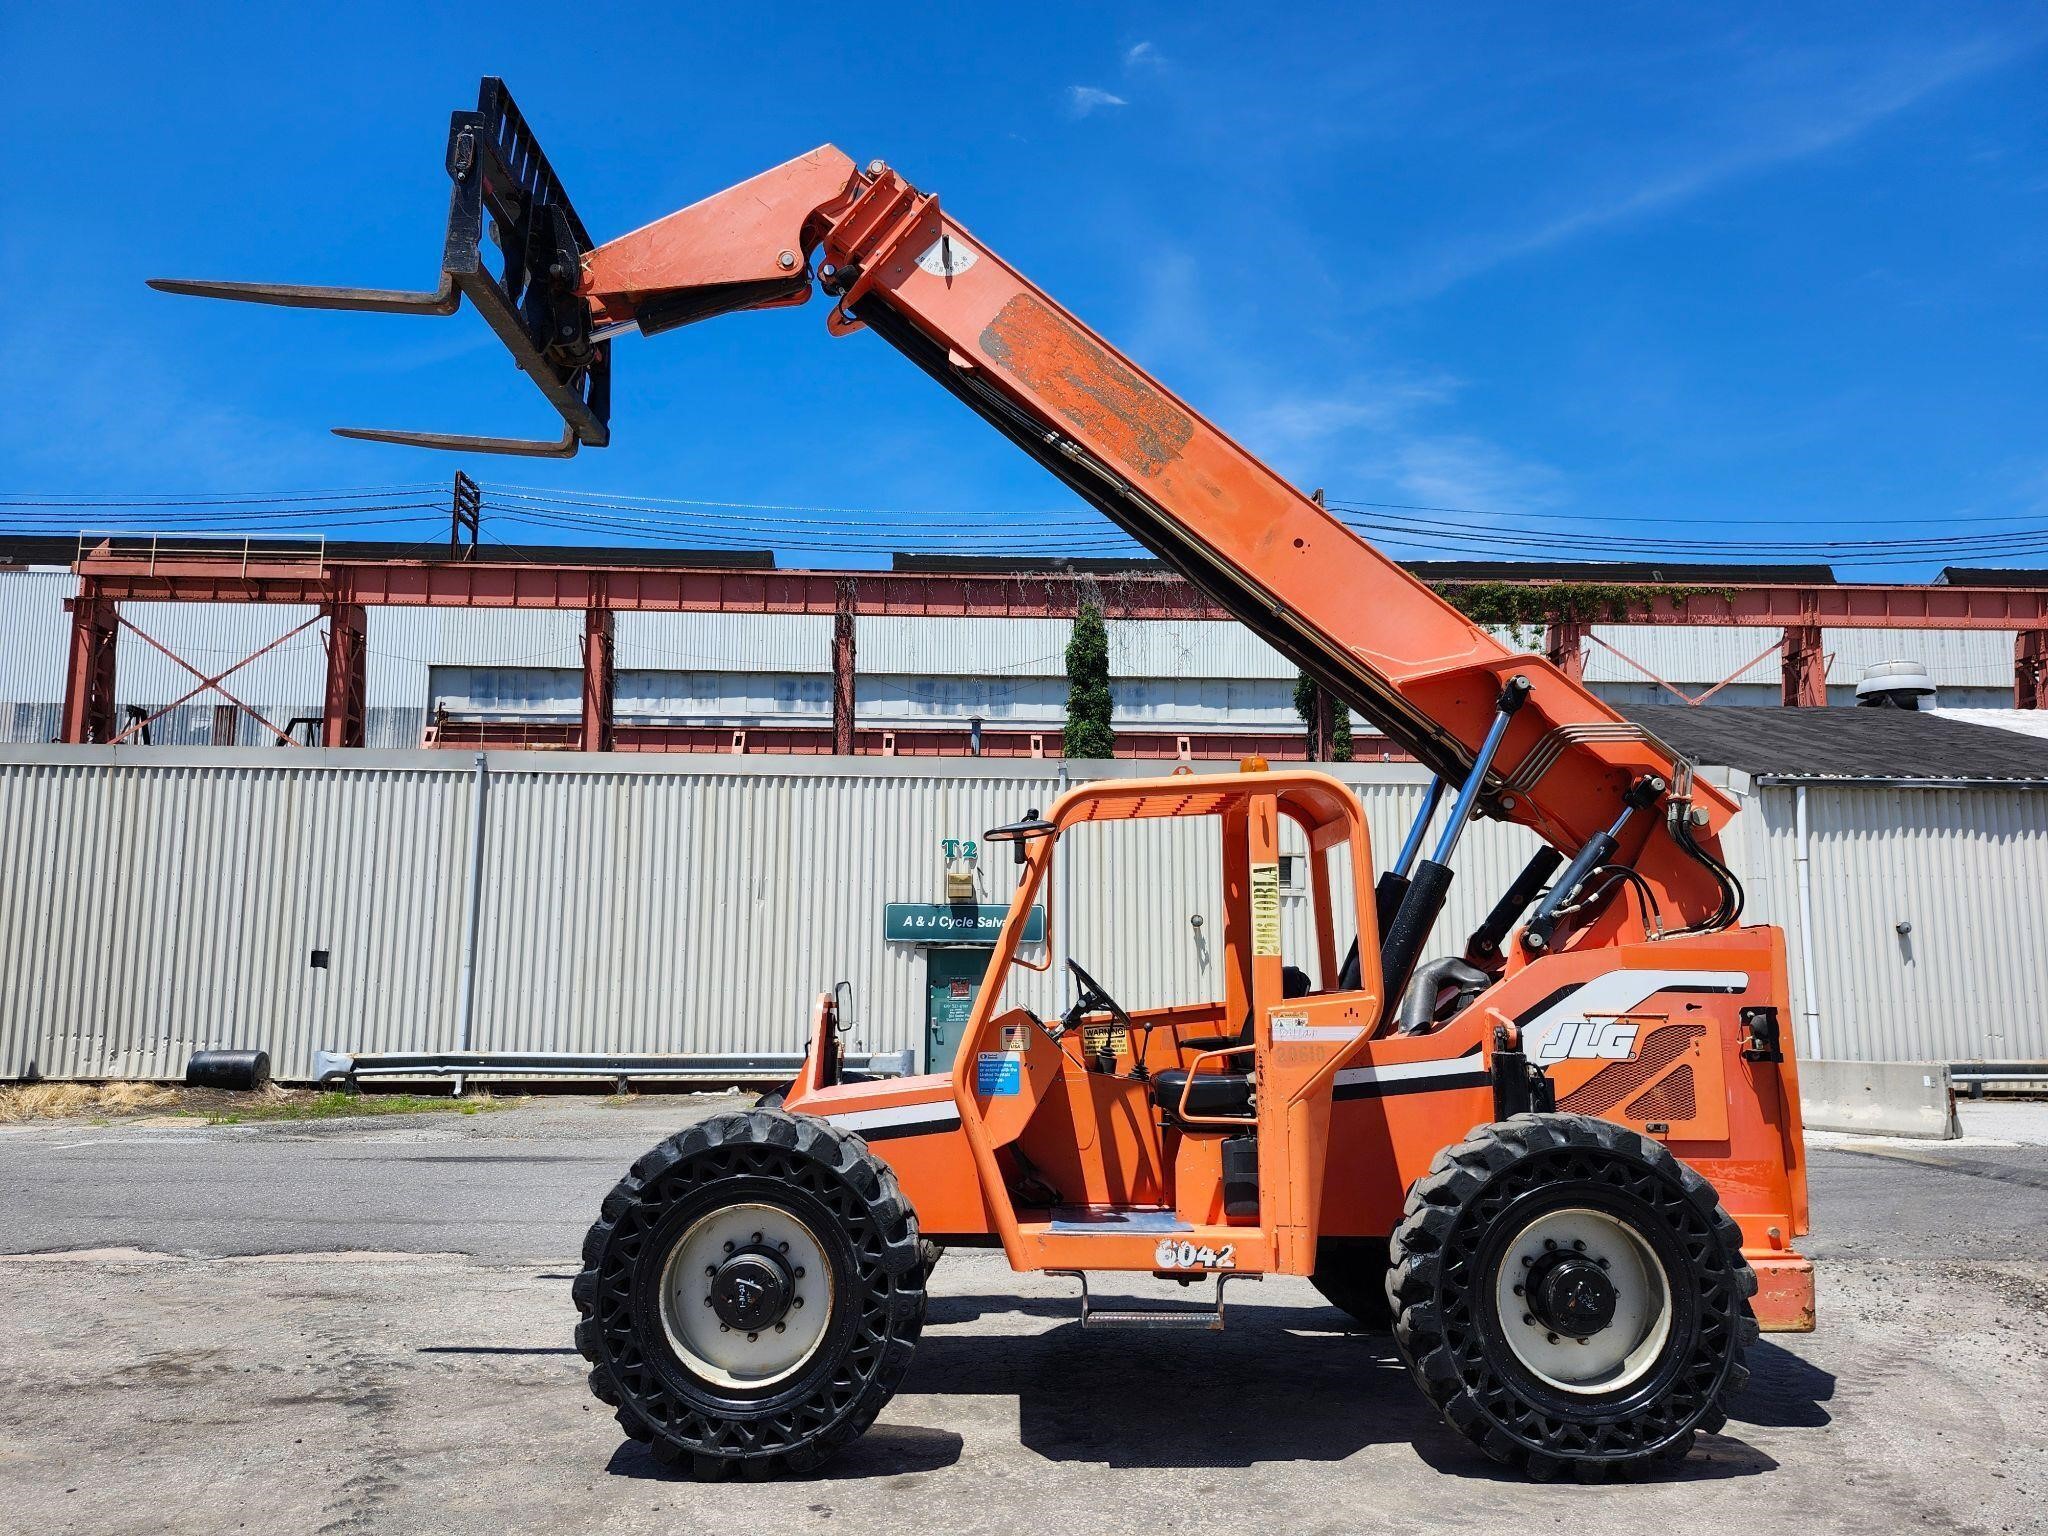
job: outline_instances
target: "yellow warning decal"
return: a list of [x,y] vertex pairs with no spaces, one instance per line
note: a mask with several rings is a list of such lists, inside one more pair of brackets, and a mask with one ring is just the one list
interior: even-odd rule
[[1277,862],[1254,862],[1250,868],[1253,951],[1255,957],[1277,956],[1281,954],[1279,899],[1279,866]]

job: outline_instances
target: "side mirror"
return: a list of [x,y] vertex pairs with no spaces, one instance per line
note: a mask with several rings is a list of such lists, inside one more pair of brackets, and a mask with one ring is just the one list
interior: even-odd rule
[[987,830],[982,838],[985,842],[1014,844],[1013,861],[1020,866],[1027,862],[1026,844],[1034,839],[1053,835],[1057,829],[1054,824],[1041,818],[1037,809],[1028,809],[1021,820]]
[[833,984],[834,1009],[839,1033],[848,1034],[854,1028],[855,1022],[851,1015],[853,998],[851,983],[840,979]]

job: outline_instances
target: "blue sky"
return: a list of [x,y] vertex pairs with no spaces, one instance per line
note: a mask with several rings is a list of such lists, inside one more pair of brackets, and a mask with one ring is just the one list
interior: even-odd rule
[[[9,6],[0,22],[0,269],[12,297],[0,341],[0,491],[127,496],[445,481],[455,460],[330,438],[342,423],[553,435],[555,422],[472,315],[438,322],[209,306],[146,291],[152,273],[430,286],[447,195],[439,160],[448,110],[472,103],[478,73],[505,76],[597,236],[617,234],[822,141],[890,162],[1069,306],[1290,477],[1349,500],[1466,509],[1445,526],[1581,534],[1589,557],[1625,536],[1711,539],[1752,557],[1774,542],[2048,529],[2048,5],[1292,6],[1282,19],[1205,5],[894,9],[873,33],[842,7],[758,19],[744,8]],[[648,498],[893,509],[1034,529],[1065,493],[873,338],[828,339],[817,303],[620,343],[613,448],[562,464],[466,460],[484,481]],[[1930,562],[1846,574],[1924,576]],[[1411,538],[1399,553],[1470,553]]]

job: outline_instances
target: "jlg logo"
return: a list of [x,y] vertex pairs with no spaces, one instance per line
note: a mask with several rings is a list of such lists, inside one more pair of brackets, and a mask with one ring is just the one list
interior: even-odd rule
[[1559,1023],[1552,1028],[1536,1049],[1535,1060],[1546,1064],[1573,1059],[1624,1060],[1634,1055],[1639,1029],[1639,1025],[1611,1022],[1576,1021]]

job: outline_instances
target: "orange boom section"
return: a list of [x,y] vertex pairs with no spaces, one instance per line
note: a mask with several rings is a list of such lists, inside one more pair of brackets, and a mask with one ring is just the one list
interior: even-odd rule
[[[877,161],[862,169],[828,145],[600,247],[585,260],[581,290],[600,325],[633,321],[649,332],[728,310],[801,303],[813,272],[837,301],[828,328],[841,335],[866,327],[881,335],[1099,509],[1413,753],[1452,780],[1468,772],[1493,721],[1502,686],[1519,674],[1534,684],[1509,726],[1481,801],[1491,813],[1529,826],[1553,846],[1574,851],[1608,826],[1630,785],[1649,774],[1670,782],[1689,837],[1708,850],[1734,808],[1715,788],[1692,780],[1682,760],[1542,658],[1510,650],[1288,483],[1042,292],[922,193]],[[1668,927],[1708,924],[1724,909],[1724,889],[1709,868],[1643,819],[1621,852],[1654,891]],[[1625,922],[1627,904],[1615,903],[1609,924]]]

